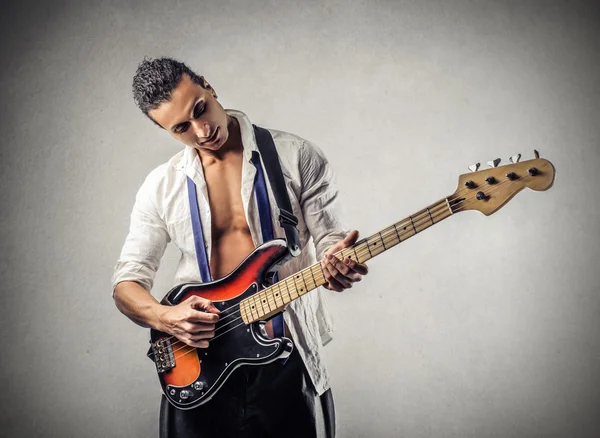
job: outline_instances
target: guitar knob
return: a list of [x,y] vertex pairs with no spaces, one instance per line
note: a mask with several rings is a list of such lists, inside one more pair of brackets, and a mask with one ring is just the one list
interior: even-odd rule
[[475,188],[476,186],[474,182],[470,180],[468,181],[466,181],[464,185],[468,188],[471,189]]
[[204,382],[198,381],[196,381],[193,385],[194,389],[198,391],[201,391],[205,386]]
[[480,166],[480,163],[476,163],[472,165],[471,165],[467,168],[473,172],[476,172]]
[[517,177],[517,176],[514,172],[510,172],[506,174],[506,177],[510,180],[512,181],[516,179]]
[[493,184],[497,181],[496,180],[493,176],[490,176],[486,178],[486,182],[488,182],[488,184]]
[[488,166],[492,168],[497,168],[502,159],[498,158],[497,159],[490,161],[487,162]]
[[529,169],[528,170],[529,175],[534,176],[535,176],[539,173],[538,172],[537,168],[533,167]]
[[188,398],[192,395],[191,391],[186,390],[182,390],[180,393],[180,397],[182,400],[186,400]]
[[483,200],[487,198],[486,197],[485,193],[480,191],[476,194],[476,198],[479,200]]

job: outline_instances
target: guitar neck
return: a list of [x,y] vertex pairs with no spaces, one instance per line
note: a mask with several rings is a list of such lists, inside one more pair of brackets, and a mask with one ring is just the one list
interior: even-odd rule
[[[445,198],[393,224],[372,235],[357,242],[351,247],[343,249],[334,255],[343,262],[347,257],[362,263],[369,260],[452,215],[453,211],[449,198]],[[240,301],[240,311],[242,318],[247,324],[266,319],[284,310],[286,305],[314,289],[327,283],[320,263],[316,263],[266,288],[250,297]]]

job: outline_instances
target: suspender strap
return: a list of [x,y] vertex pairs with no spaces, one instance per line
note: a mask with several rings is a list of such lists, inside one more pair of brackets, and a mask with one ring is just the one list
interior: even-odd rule
[[196,253],[202,282],[206,283],[212,281],[204,239],[202,226],[200,218],[196,186],[188,175],[187,180],[189,202]]
[[301,248],[299,236],[297,228],[298,220],[294,215],[286,188],[284,179],[277,153],[272,137],[269,131],[263,128],[253,125],[258,148],[268,176],[279,211],[279,224],[284,229],[290,254],[295,257],[300,254]]
[[[252,154],[252,162],[256,168],[257,171],[255,177],[254,185],[259,212],[263,241],[263,243],[274,239],[274,233],[271,215],[271,210],[263,171],[259,155],[255,150]],[[280,337],[284,336],[284,322],[282,312],[273,317],[272,320],[273,329],[275,337]],[[275,275],[273,282],[278,282],[277,274]]]

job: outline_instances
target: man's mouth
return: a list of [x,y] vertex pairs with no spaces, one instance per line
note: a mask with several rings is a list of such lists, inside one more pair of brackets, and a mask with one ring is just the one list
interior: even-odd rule
[[206,140],[202,142],[202,144],[211,143],[216,139],[218,133],[219,127],[217,127],[217,128],[210,137]]

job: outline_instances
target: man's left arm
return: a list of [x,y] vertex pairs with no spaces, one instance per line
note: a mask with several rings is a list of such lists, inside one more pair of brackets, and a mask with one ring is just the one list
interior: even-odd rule
[[344,231],[339,220],[336,207],[338,193],[334,183],[334,175],[328,160],[317,146],[308,141],[304,141],[300,154],[300,170],[302,181],[302,187],[300,203],[305,222],[315,243],[317,258],[321,260],[321,266],[327,283],[325,287],[339,292],[351,287],[354,282],[361,280],[362,276],[368,273],[367,266],[348,258],[341,260],[333,254],[354,244],[358,237],[358,231],[354,230],[348,233]]

